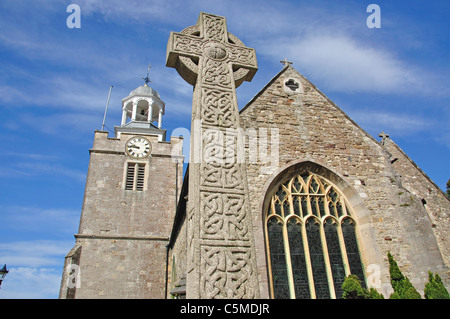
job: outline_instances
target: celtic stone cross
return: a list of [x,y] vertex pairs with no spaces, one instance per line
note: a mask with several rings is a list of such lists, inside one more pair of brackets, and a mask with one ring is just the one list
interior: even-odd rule
[[251,214],[249,204],[245,164],[236,160],[239,146],[236,137],[239,126],[239,115],[235,88],[245,81],[250,81],[258,69],[254,49],[248,48],[235,36],[227,32],[226,18],[201,12],[197,24],[185,29],[180,33],[171,32],[167,47],[166,66],[175,68],[182,77],[194,87],[191,132],[191,158],[189,166],[189,194],[186,220],[187,234],[187,255],[186,278],[187,298],[259,298],[259,292]]

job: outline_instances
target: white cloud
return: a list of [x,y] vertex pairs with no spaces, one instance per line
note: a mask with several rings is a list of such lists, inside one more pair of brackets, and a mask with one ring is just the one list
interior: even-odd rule
[[25,153],[14,151],[7,151],[3,152],[4,157],[5,156],[11,156],[17,158],[39,160],[58,160],[59,158],[58,156],[46,154],[32,153]]
[[[90,110],[103,109],[106,102],[107,90],[104,96],[100,93],[100,89],[96,83],[88,82],[85,80],[75,80],[69,74],[47,77],[43,77],[40,75],[27,74],[25,75],[30,81],[24,84],[20,89],[5,84],[0,87],[0,93],[6,93],[0,97],[0,101],[13,107],[18,107],[22,106],[33,107],[37,106],[63,108],[73,110],[82,110],[80,111]],[[106,83],[104,88],[109,89]]]
[[78,0],[77,3],[80,6],[82,15],[102,14],[106,21],[119,24],[131,21],[137,22],[145,24],[149,21],[157,21],[161,22],[170,21],[179,22],[184,18],[188,18],[186,14],[192,6],[191,2],[187,2],[182,0],[171,1],[163,0],[156,0],[144,3],[138,0],[129,0],[125,2],[120,0],[111,0],[107,1],[99,0]]
[[382,111],[359,110],[357,111],[350,111],[350,116],[367,131],[371,131],[379,133],[385,131],[392,136],[405,136],[415,134],[429,130],[431,128],[436,126],[435,121],[415,115],[388,112]]
[[58,298],[60,285],[62,274],[62,264],[60,268],[42,268],[28,267],[8,268],[9,272],[2,284],[2,289],[0,289],[0,299],[53,299]]
[[[86,179],[86,172],[77,170],[60,164],[60,157],[53,155],[47,155],[31,153],[31,154],[16,152],[12,152],[6,151],[0,158],[3,157],[8,159],[2,167],[0,167],[0,176],[7,177],[17,177],[17,175],[24,176],[39,176],[43,175],[47,177],[56,176],[68,178],[72,183],[73,181],[83,183]],[[70,115],[68,115],[67,119],[64,123],[65,125],[70,124]],[[29,125],[33,127],[33,124],[30,115]],[[29,122],[27,120],[21,119],[23,123]],[[55,130],[59,127],[51,126]],[[37,117],[32,117],[35,122]],[[40,124],[45,123],[45,121],[41,121]]]
[[[258,54],[277,62],[285,57],[293,61],[296,68],[322,86],[335,91],[388,93],[421,92],[429,90],[436,81],[420,69],[404,61],[391,51],[374,42],[370,45],[354,32],[365,27],[365,19],[356,29],[355,11],[335,10],[332,5],[260,2],[256,7],[254,2],[238,2],[234,5],[198,0],[187,4],[183,1],[155,1],[143,4],[139,1],[79,1],[83,17],[88,19],[95,14],[103,16],[110,24],[120,24],[129,21],[151,26],[158,25],[155,30],[165,28],[175,28],[179,24],[185,27],[195,23],[199,10],[225,15],[230,29],[236,30],[237,36],[251,39]],[[60,31],[49,36],[34,37],[15,25],[7,36],[0,37],[5,43],[30,58],[46,59],[58,64],[84,69],[91,68],[102,74],[100,82],[88,79],[80,73],[78,81],[70,74],[41,79],[27,76],[33,84],[33,99],[8,84],[0,88],[0,99],[6,102],[37,103],[42,106],[54,106],[63,105],[72,109],[103,109],[109,83],[104,84],[105,95],[99,95],[99,84],[108,77],[121,83],[143,72],[137,65],[134,52],[143,50],[142,45],[136,44],[128,49],[109,43],[108,50],[86,38],[83,45],[70,45],[70,37],[62,36]],[[179,76],[170,78],[172,73],[163,72],[157,83],[165,89],[188,92],[191,87],[179,85]],[[55,1],[51,10],[47,5],[46,10],[52,13],[57,5]]]
[[[47,236],[70,238],[73,234],[77,232],[80,215],[80,211],[78,209],[56,208],[42,208],[30,206],[4,206],[1,213],[8,217],[2,224],[5,230],[11,232],[25,232],[29,235],[38,234],[42,237],[49,237]],[[16,246],[2,246],[1,252],[7,249],[12,250],[16,248],[25,247],[25,243],[20,245],[16,244]],[[38,246],[42,249],[52,243],[44,241]],[[43,243],[47,243],[44,245],[40,245]],[[53,245],[51,249],[55,248]]]
[[[65,138],[74,138],[78,139],[82,134],[87,133],[91,134],[93,130],[101,128],[103,114],[99,112],[97,116],[93,114],[81,112],[68,112],[64,113],[56,113],[45,116],[39,116],[28,113],[22,114],[15,120],[23,124],[40,132]],[[73,133],[77,132],[77,134]]]
[[73,241],[34,240],[30,241],[4,242],[0,244],[0,260],[11,268],[12,266],[33,267],[47,267],[60,265],[65,261],[61,257],[68,253],[74,243]]
[[421,80],[417,71],[388,52],[383,50],[365,46],[348,36],[341,35],[335,36],[324,34],[312,34],[297,38],[285,38],[277,41],[269,46],[263,43],[260,44],[264,53],[274,57],[286,56],[295,63],[300,72],[311,74],[318,81],[329,90],[352,92],[364,92],[387,93],[414,91],[421,86]]
[[9,272],[2,284],[2,289],[0,289],[0,298],[17,299],[44,298],[57,298],[58,296],[64,262],[64,257],[75,244],[71,241],[36,240],[32,241],[4,242],[0,244],[0,260],[7,265]]
[[48,174],[56,175],[62,177],[67,177],[75,181],[80,182],[84,182],[86,179],[86,173],[76,170],[65,167],[59,164],[55,164],[37,163],[33,163],[27,162],[29,163],[18,163],[17,166],[22,169],[31,173],[32,174],[44,174],[48,176]]

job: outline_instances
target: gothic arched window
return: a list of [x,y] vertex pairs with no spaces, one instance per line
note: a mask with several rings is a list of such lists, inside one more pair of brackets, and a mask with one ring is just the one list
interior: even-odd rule
[[357,275],[365,287],[365,278],[363,265],[361,260],[355,228],[356,224],[352,216],[352,210],[347,200],[337,187],[323,177],[313,173],[307,172],[296,175],[280,184],[271,198],[265,217],[265,228],[271,296],[275,298],[295,298],[302,299],[315,298],[319,299],[330,298],[342,298],[341,286],[346,276],[350,274]]

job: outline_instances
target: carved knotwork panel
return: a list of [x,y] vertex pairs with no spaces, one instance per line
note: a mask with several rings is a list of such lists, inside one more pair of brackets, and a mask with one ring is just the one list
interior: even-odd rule
[[240,194],[229,194],[219,193],[201,192],[201,215],[200,219],[201,227],[201,237],[204,239],[229,240],[248,240],[248,228],[245,224],[245,216],[246,216],[244,195]]
[[249,48],[243,47],[228,46],[228,55],[231,62],[241,64],[248,65],[254,67],[256,66],[256,59],[254,50]]
[[209,187],[213,187],[238,190],[244,190],[243,183],[243,177],[240,170],[240,166],[232,163],[210,163],[202,165],[201,171],[201,186]]
[[246,248],[234,248],[215,246],[201,246],[201,271],[202,275],[201,282],[201,289],[202,293],[201,298],[225,298],[229,299],[234,298],[253,298],[255,294],[251,280],[253,271],[251,262],[252,258],[250,249]]
[[201,113],[203,124],[207,125],[223,127],[235,127],[237,123],[236,118],[236,112],[234,109],[233,96],[232,92],[228,91],[223,91],[204,88],[202,90],[202,98]]
[[215,86],[220,86],[224,88],[231,88],[232,75],[228,67],[227,63],[225,63],[208,58],[204,58],[203,74],[202,79],[203,84]]
[[227,40],[227,36],[225,23],[225,19],[221,17],[204,14],[203,17],[204,30],[205,34],[204,33],[205,38],[222,42],[224,42]]
[[[238,131],[232,128],[223,130],[218,128],[208,128],[206,129],[202,129],[202,143],[201,147],[203,155],[202,161],[206,164],[229,164],[242,163],[237,160],[237,155],[242,155],[243,147],[242,138],[239,140]],[[230,166],[220,166],[216,165],[216,167],[222,167],[227,168]]]
[[199,56],[202,54],[202,49],[203,41],[200,39],[193,37],[181,34],[176,34],[176,33],[173,35],[174,39],[174,45],[173,49],[174,51],[178,51],[182,53],[191,55],[192,54]]
[[187,270],[186,268],[187,273],[189,273],[194,269],[196,261],[195,258],[195,247],[193,244],[195,236],[196,228],[195,230],[196,226],[198,229],[198,224],[196,221],[195,215],[193,210],[192,209],[188,212],[187,221],[187,232],[188,232],[186,240],[187,242]]

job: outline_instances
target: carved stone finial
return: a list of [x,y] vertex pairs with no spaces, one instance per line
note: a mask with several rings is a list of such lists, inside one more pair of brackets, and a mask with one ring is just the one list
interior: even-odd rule
[[285,67],[289,66],[293,64],[294,63],[289,61],[285,58],[284,60],[280,61],[280,63],[284,64]]

